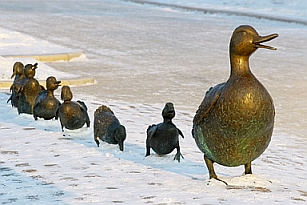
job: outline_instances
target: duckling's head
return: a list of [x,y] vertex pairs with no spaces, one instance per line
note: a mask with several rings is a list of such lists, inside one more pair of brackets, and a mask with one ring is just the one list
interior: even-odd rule
[[269,41],[279,36],[277,35],[279,34],[273,34],[265,36],[260,36],[254,28],[248,25],[241,25],[235,29],[232,35],[230,42],[230,46],[229,51],[230,49],[230,55],[247,56],[249,56],[259,48],[265,48],[267,49],[276,50],[276,48],[269,46],[261,44],[261,43]]
[[24,65],[20,62],[15,62],[13,66],[13,73],[11,77],[12,78],[16,75],[23,75],[24,73]]
[[164,109],[162,111],[162,115],[164,119],[173,119],[175,116],[175,110],[173,104],[174,103],[169,102],[167,104],[166,102]]
[[56,90],[60,85],[61,81],[57,81],[55,77],[51,76],[46,79],[46,84],[47,90]]
[[64,101],[70,101],[73,97],[73,95],[71,91],[69,86],[63,86],[61,90],[61,99]]
[[24,73],[25,71],[25,76],[28,78],[32,78],[34,77],[36,72],[35,71],[37,68],[38,63],[34,63],[36,64],[31,65],[33,64],[28,64],[25,66],[25,70]]

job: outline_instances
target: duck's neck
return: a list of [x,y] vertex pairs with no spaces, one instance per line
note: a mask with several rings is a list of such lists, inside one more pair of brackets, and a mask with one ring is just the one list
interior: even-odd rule
[[242,56],[234,55],[230,55],[230,59],[231,69],[230,78],[234,77],[247,76],[253,76],[253,75],[250,69],[249,64],[249,56]]
[[164,123],[172,123],[172,119],[166,118],[164,118]]
[[54,95],[54,91],[52,90],[47,90],[47,93],[48,97],[53,97]]

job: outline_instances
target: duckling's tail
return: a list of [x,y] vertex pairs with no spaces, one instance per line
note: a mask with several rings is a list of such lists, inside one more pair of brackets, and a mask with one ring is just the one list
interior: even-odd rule
[[114,115],[113,111],[108,107],[104,105],[102,105],[96,109],[94,113],[94,116],[97,116],[99,113],[104,112],[110,112]]

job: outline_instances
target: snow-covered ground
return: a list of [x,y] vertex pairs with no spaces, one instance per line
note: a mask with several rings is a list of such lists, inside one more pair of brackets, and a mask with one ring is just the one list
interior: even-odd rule
[[[276,108],[276,121],[272,140],[267,150],[251,164],[254,174],[245,176],[243,166],[231,168],[215,164],[216,173],[224,180],[228,182],[228,186],[218,181],[208,179],[208,172],[203,160],[203,155],[197,147],[191,135],[192,120],[195,112],[207,89],[227,78],[228,54],[229,28],[241,21],[228,16],[224,19],[218,18],[216,25],[212,25],[214,16],[204,17],[197,13],[195,18],[180,12],[144,5],[149,15],[156,15],[159,23],[151,19],[152,24],[139,26],[140,19],[126,20],[120,16],[121,8],[127,6],[129,11],[137,18],[143,5],[115,1],[106,9],[110,22],[104,21],[100,26],[115,33],[100,35],[113,40],[91,43],[90,38],[83,42],[84,35],[77,45],[75,39],[63,31],[57,30],[64,37],[59,39],[56,32],[25,32],[10,31],[20,21],[11,17],[13,23],[0,30],[0,51],[2,55],[20,52],[27,54],[29,46],[34,50],[43,53],[61,53],[70,51],[83,46],[87,57],[68,63],[62,62],[45,64],[40,62],[36,77],[43,79],[52,74],[58,78],[71,78],[84,74],[94,75],[99,82],[95,85],[90,85],[83,87],[73,87],[74,100],[82,100],[87,104],[92,127],[73,131],[66,130],[62,134],[60,124],[57,120],[45,121],[41,119],[35,122],[31,115],[22,114],[18,115],[17,110],[6,103],[9,96],[9,89],[2,89],[0,95],[0,200],[1,204],[244,204],[306,204],[307,198],[306,116],[306,84],[305,69],[307,65],[305,44],[307,43],[306,30],[304,26],[279,23],[273,24],[259,20],[252,20],[260,34],[280,33],[280,37],[268,44],[277,47],[278,51],[256,51],[251,60],[251,66],[256,75],[272,94]],[[161,98],[173,101],[176,111],[174,122],[183,132],[186,138],[180,140],[181,150],[184,157],[180,163],[173,161],[175,152],[165,156],[152,155],[145,158],[145,138],[148,125],[162,121],[161,112],[165,102]],[[97,147],[93,138],[93,112],[102,104],[110,106],[127,130],[127,138],[124,151],[120,152],[117,146],[104,143]],[[278,14],[280,4],[287,5],[303,16],[307,4],[297,1],[283,1],[261,1],[266,8],[270,4],[271,10]],[[10,80],[13,63],[18,60],[26,64],[37,62],[33,59],[9,59],[0,57],[0,80]],[[258,10],[256,2],[247,1],[229,1],[233,8],[242,10],[251,4],[250,11]],[[83,20],[79,15],[71,17],[79,19],[74,25],[92,25],[91,21],[95,22],[102,21],[97,17],[88,19],[85,11]],[[188,30],[198,31],[198,23],[207,20],[206,28],[200,33],[195,32],[194,40],[187,35]],[[210,7],[224,7],[224,1],[207,1]],[[187,28],[181,33],[167,33],[168,29],[174,31],[178,27]],[[80,65],[72,74],[72,69],[60,69],[61,65],[69,68]],[[61,1],[74,8],[70,3],[77,5],[78,1]],[[56,13],[65,21],[72,16]],[[49,3],[59,10],[64,9],[56,3]],[[112,10],[119,12],[113,21]],[[150,48],[146,47],[148,41],[147,36],[151,37]],[[188,62],[182,60],[187,57],[195,56]],[[199,66],[201,57],[205,59],[205,63]],[[123,32],[129,32],[129,42]],[[172,70],[168,72],[161,69],[160,66]],[[77,27],[83,35],[84,27]],[[195,5],[200,5],[201,1],[193,1]],[[55,93],[59,99],[60,88]],[[0,21],[7,17],[0,14]],[[217,32],[222,26],[226,31]],[[5,5],[10,5],[12,1],[5,1]],[[97,6],[97,1],[88,1]],[[139,27],[133,27],[134,20]],[[98,35],[94,32],[88,36]],[[76,9],[86,9],[81,6]],[[23,10],[18,15],[23,16]],[[207,72],[202,71],[207,66]],[[104,59],[99,62],[96,58]],[[101,45],[101,50],[96,49]]]
[[276,20],[280,21],[301,23],[299,24],[307,25],[307,2],[300,0],[247,0],[243,1],[239,0],[218,0],[214,1],[210,0],[166,0],[135,0],[135,2],[148,2],[156,4],[167,5],[173,5],[177,7],[185,8],[189,10],[193,10],[193,9],[210,13],[214,12],[219,13],[223,13],[233,15],[253,16],[257,18],[263,18]]
[[[33,64],[39,61],[32,58],[6,58],[1,56],[23,56],[34,55],[55,54],[64,53],[75,52],[76,50],[59,45],[54,44],[47,41],[31,37],[31,36],[14,31],[11,31],[0,27],[0,57],[1,67],[0,76],[0,80],[5,81],[11,81],[12,79],[10,78],[13,71],[13,64],[17,61],[21,61],[24,65],[29,64]],[[36,73],[35,77],[39,80],[44,80],[51,75],[58,76],[56,77],[60,79],[71,78],[75,78],[80,76],[77,75],[59,71],[45,64],[40,62],[38,66],[40,66]],[[86,58],[83,54],[79,59],[86,60]],[[77,60],[76,58],[72,60]]]

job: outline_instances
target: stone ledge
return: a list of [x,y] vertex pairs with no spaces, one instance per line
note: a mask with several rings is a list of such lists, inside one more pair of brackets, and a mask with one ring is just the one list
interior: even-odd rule
[[68,61],[74,58],[80,57],[80,56],[84,54],[83,51],[80,51],[76,52],[59,53],[53,54],[46,54],[28,55],[2,55],[2,57],[7,58],[33,58],[39,61],[44,62],[64,61]]
[[[61,86],[68,85],[79,85],[94,84],[95,82],[96,81],[92,78],[77,78],[73,79],[57,79],[61,81]],[[9,89],[13,82],[13,80],[11,81],[1,81],[0,79],[0,89]],[[45,80],[40,80],[39,83],[45,87]]]

